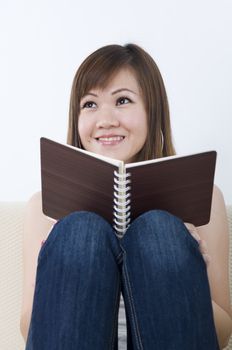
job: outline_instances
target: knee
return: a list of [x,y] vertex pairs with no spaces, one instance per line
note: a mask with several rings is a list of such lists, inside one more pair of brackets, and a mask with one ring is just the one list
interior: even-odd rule
[[154,235],[158,235],[160,238],[160,232],[164,232],[165,233],[170,232],[171,228],[173,231],[173,227],[179,227],[183,225],[182,221],[177,217],[166,211],[162,210],[151,210],[149,211],[144,213],[135,219],[132,223],[129,229],[130,230],[135,231],[140,233],[141,239],[145,236],[144,235],[148,236],[151,235],[154,239]]
[[92,212],[87,212],[81,211],[79,212],[74,212],[66,216],[56,223],[41,249],[39,257],[41,260],[41,256],[53,257],[60,260],[61,256],[66,259],[73,257],[86,259],[86,256],[93,256],[99,254],[106,249],[106,247],[110,245],[113,240],[114,233],[109,223],[105,221],[102,217]]
[[79,245],[83,245],[85,246],[94,244],[90,242],[97,242],[101,241],[101,246],[106,239],[107,241],[107,236],[113,231],[110,225],[107,221],[97,214],[93,212],[83,211],[78,212],[74,212],[68,215],[59,221],[57,225],[57,229],[60,233],[60,235],[63,235],[63,240],[66,242],[70,241],[70,244],[74,243],[74,241],[77,241]]
[[152,210],[143,214],[134,220],[122,240],[122,244],[126,250],[132,252],[132,250],[141,256],[143,260],[149,261],[155,264],[155,260],[161,266],[166,266],[178,263],[181,266],[187,266],[192,257],[199,254],[198,243],[190,234],[182,221],[182,220],[166,211],[160,210]]
[[180,248],[184,245],[195,247],[199,247],[199,244],[195,238],[191,234],[188,230],[183,221],[178,217],[166,211],[162,210],[152,210],[141,216],[142,220],[144,220],[143,224],[148,230],[144,230],[154,238],[155,235],[157,241],[163,242],[163,244],[176,247],[179,246]]
[[78,211],[71,213],[66,216],[59,221],[58,224],[67,228],[71,231],[78,232],[79,235],[83,232],[87,233],[85,232],[91,231],[92,234],[97,231],[107,230],[112,229],[110,225],[104,218],[97,214],[93,212],[85,211]]
[[139,220],[143,221],[143,224],[150,225],[150,223],[153,227],[156,226],[160,227],[160,225],[169,225],[174,220],[179,220],[179,219],[167,211],[163,210],[151,210],[144,213],[137,218],[137,220]]

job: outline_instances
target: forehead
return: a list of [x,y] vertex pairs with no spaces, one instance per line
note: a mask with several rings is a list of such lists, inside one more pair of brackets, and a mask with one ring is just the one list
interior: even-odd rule
[[117,72],[111,79],[108,84],[109,85],[124,83],[125,84],[129,84],[133,85],[138,86],[137,78],[135,74],[132,70],[133,69],[124,68]]
[[111,76],[110,76],[108,80],[104,86],[99,85],[94,87],[90,87],[89,91],[100,90],[112,90],[120,88],[127,88],[133,90],[135,90],[135,92],[139,92],[139,86],[135,72],[131,69],[127,68],[122,68]]

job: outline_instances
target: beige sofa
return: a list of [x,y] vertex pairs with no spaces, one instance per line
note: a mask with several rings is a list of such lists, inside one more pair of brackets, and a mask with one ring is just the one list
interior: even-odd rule
[[[24,350],[24,342],[19,330],[20,314],[22,291],[22,240],[23,218],[25,207],[25,202],[0,202],[0,350]],[[231,288],[232,286],[232,206],[227,206],[228,220],[230,227],[230,233],[231,237],[230,244],[230,270]],[[125,321],[121,320],[121,326],[120,333],[125,337],[125,331],[124,327]],[[125,341],[122,338],[119,349],[124,348]],[[228,349],[232,349],[232,340],[231,343]],[[123,318],[123,313],[121,313],[119,317]]]

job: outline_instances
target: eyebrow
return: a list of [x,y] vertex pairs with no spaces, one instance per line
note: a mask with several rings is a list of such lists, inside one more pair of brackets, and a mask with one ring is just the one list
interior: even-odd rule
[[[136,95],[138,94],[133,91],[127,88],[121,88],[119,89],[118,89],[112,92],[111,94],[114,95],[120,92],[124,91],[128,91]],[[98,97],[98,95],[91,92],[89,92],[85,94],[82,98],[83,98],[89,95],[96,97]]]

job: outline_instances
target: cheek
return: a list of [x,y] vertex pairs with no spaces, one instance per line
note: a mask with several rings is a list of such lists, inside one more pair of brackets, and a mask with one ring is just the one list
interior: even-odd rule
[[86,137],[88,134],[89,130],[89,126],[87,122],[84,118],[80,117],[79,116],[78,125],[78,131],[81,138]]
[[142,138],[147,136],[148,130],[147,122],[147,118],[146,115],[140,114],[136,116],[135,117],[131,122],[131,125],[136,132],[139,133]]

